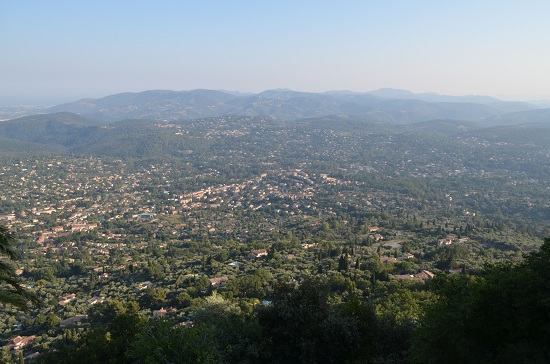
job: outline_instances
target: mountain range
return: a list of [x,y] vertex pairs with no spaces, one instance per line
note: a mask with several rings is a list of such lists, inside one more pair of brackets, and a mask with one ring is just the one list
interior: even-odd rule
[[[451,138],[465,136],[520,145],[534,144],[543,147],[550,145],[550,109],[540,109],[527,103],[507,102],[484,96],[447,96],[435,94],[416,94],[403,90],[383,89],[367,93],[358,93],[346,91],[333,91],[322,93],[310,93],[280,89],[254,94],[246,94],[209,90],[177,91],[150,91],[118,94],[96,99],[86,99],[49,108],[44,113],[0,122],[0,152],[9,154],[46,152],[53,153],[105,154],[123,157],[178,156],[194,151],[206,150],[212,141],[211,135],[217,135],[229,147],[234,133],[242,133],[250,122],[258,124],[256,132],[266,140],[274,135],[300,135],[315,130],[349,133],[383,133],[394,135],[401,133],[424,134]],[[226,127],[229,119],[232,129],[222,136],[218,133]]]
[[143,119],[174,120],[212,117],[222,115],[267,116],[282,120],[296,120],[306,118],[343,114],[375,121],[383,121],[399,124],[408,124],[438,119],[449,119],[479,122],[505,114],[538,109],[529,103],[504,101],[484,96],[447,96],[434,93],[415,94],[405,90],[385,89],[362,93],[346,91],[332,91],[321,93],[298,92],[286,89],[269,90],[256,94],[240,94],[221,91],[197,89],[189,91],[152,90],[136,93],[122,93],[95,99],[85,99],[52,107],[44,110],[49,113],[62,112],[69,112],[106,122],[111,122],[126,119]]

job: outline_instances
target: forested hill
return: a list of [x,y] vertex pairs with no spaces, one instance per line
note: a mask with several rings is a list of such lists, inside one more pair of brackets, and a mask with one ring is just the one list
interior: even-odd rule
[[283,155],[290,151],[296,152],[305,148],[304,143],[314,149],[326,149],[322,135],[328,133],[351,135],[350,144],[347,148],[354,148],[354,140],[364,138],[370,142],[360,147],[384,149],[384,138],[392,139],[392,135],[404,140],[403,144],[391,147],[396,151],[408,149],[413,151],[418,149],[417,143],[424,139],[428,144],[444,142],[461,150],[464,144],[460,139],[489,140],[493,143],[509,143],[513,145],[536,145],[544,147],[550,138],[550,122],[543,121],[544,110],[537,110],[535,122],[530,123],[482,128],[480,122],[449,120],[434,120],[401,126],[385,121],[379,121],[346,115],[318,117],[289,121],[278,120],[270,117],[225,116],[187,120],[165,121],[138,119],[131,119],[108,123],[65,112],[29,116],[0,123],[0,136],[5,139],[0,148],[0,152],[16,153],[52,151],[84,154],[139,158],[164,157],[184,157],[192,153],[195,159],[198,155],[209,154],[213,151],[234,148],[255,149],[261,144],[260,154],[276,152],[286,145]]
[[[367,175],[378,179],[386,189],[398,180],[408,197],[417,198],[460,188],[475,209],[480,200],[467,192],[477,183],[482,183],[490,192],[483,195],[491,206],[496,199],[507,205],[504,210],[501,204],[494,205],[507,214],[520,213],[543,226],[548,223],[548,212],[545,201],[547,191],[550,129],[543,123],[464,130],[473,124],[442,121],[400,127],[391,123],[367,121],[347,116],[312,118],[295,121],[282,121],[267,117],[228,116],[176,121],[126,120],[99,126],[76,115],[61,113],[18,119],[0,123],[0,135],[3,139],[0,150],[3,156],[17,158],[24,154],[33,155],[48,153],[122,158],[126,160],[154,159],[158,161],[174,160],[192,165],[200,169],[207,168],[216,171],[220,183],[230,178],[241,178],[274,169],[301,168],[305,165],[312,165],[316,171],[327,171],[348,177]],[[519,203],[517,198],[506,200],[512,189],[526,191],[533,195]],[[498,189],[503,195],[493,196]],[[451,188],[450,180],[458,185]]]
[[285,120],[292,120],[331,115],[344,114],[381,121],[403,124],[439,119],[452,119],[478,121],[497,115],[534,109],[534,105],[518,102],[506,102],[487,97],[475,96],[465,96],[461,97],[432,94],[414,94],[407,91],[393,90],[380,90],[368,93],[358,93],[345,91],[318,93],[298,92],[284,89],[266,91],[256,94],[239,94],[210,90],[174,91],[159,90],[136,93],[123,93],[96,99],[86,99],[49,108],[49,112],[66,111],[105,121],[113,121],[125,119],[163,119],[172,120],[210,117],[224,115],[267,116]]
[[[21,278],[33,288],[44,305],[28,313],[10,312],[0,317],[0,338],[7,348],[0,353],[2,363],[37,355],[42,363],[370,363],[549,363],[549,243],[541,243],[550,233],[550,149],[550,128],[543,116],[531,122],[485,128],[478,122],[438,119],[406,125],[353,115],[321,116],[287,121],[268,116],[221,115],[207,118],[167,120],[138,119],[104,122],[65,112],[15,119],[0,123],[0,183],[5,194],[0,204],[0,222],[9,225],[22,242]],[[8,350],[23,338],[28,342],[22,350]],[[419,105],[416,100],[394,101],[403,106]]]
[[[116,300],[98,304],[90,310],[91,329],[83,333],[69,330],[57,344],[57,350],[50,350],[42,358],[44,363],[130,363],[371,363],[547,363],[550,358],[549,329],[550,278],[547,267],[550,262],[550,240],[546,240],[540,251],[527,257],[523,263],[487,267],[477,275],[461,274],[439,276],[427,283],[374,285],[366,300],[357,296],[359,286],[353,278],[322,274],[310,275],[298,284],[290,283],[277,285],[268,304],[247,311],[217,293],[208,296],[204,305],[193,311],[193,327],[188,328],[182,320],[149,318],[141,312],[136,301],[125,302]],[[259,270],[251,276],[255,278],[266,271]]]

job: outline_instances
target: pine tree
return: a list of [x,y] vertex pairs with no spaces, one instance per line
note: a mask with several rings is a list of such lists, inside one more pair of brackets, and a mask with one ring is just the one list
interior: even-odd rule
[[15,239],[4,225],[0,225],[0,256],[8,259],[0,259],[0,281],[10,287],[1,289],[0,290],[0,302],[6,304],[11,304],[22,310],[27,310],[29,302],[35,305],[39,304],[38,297],[24,288],[18,278],[15,272],[15,268],[12,262],[18,258],[18,255],[14,247]]
[[344,269],[347,273],[349,270],[349,257],[348,252],[346,252],[344,260],[345,260],[344,263]]
[[344,256],[342,254],[339,259],[338,267],[338,271],[342,271],[345,270]]

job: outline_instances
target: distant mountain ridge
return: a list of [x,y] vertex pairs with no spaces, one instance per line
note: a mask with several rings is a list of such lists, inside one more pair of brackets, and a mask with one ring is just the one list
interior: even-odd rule
[[284,89],[268,90],[255,94],[244,94],[212,90],[198,89],[189,91],[152,90],[136,93],[124,93],[112,95],[97,99],[85,99],[48,108],[47,112],[70,112],[83,116],[109,122],[127,119],[147,119],[168,120],[191,119],[224,115],[267,116],[283,120],[293,120],[342,114],[399,124],[407,124],[439,119],[453,119],[477,122],[497,115],[536,109],[534,105],[518,102],[507,102],[484,96],[448,96],[431,93],[415,94],[405,90],[383,89],[362,93],[347,91],[332,91],[321,93],[301,92]]
[[504,114],[494,115],[483,120],[483,125],[487,127],[494,126],[511,125],[515,125],[531,123],[536,123],[550,125],[550,108],[544,108],[546,109],[527,110],[525,111],[508,113]]

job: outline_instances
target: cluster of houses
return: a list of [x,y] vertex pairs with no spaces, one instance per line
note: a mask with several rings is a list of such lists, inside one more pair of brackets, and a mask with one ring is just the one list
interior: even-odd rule
[[[35,334],[30,336],[18,336],[10,340],[7,345],[2,346],[6,350],[13,350],[13,351],[22,349],[36,339],[37,337]],[[35,359],[40,356],[40,352],[35,351],[23,357],[24,360],[30,360]]]
[[468,241],[468,238],[459,238],[454,234],[449,234],[446,238],[442,239],[439,240],[437,246],[438,244],[438,247],[451,245],[454,244],[460,243],[464,243]]

